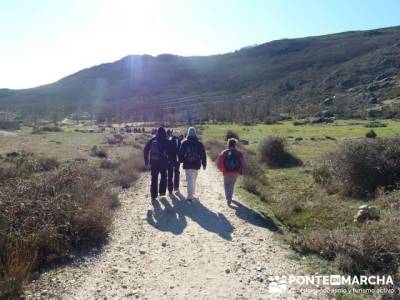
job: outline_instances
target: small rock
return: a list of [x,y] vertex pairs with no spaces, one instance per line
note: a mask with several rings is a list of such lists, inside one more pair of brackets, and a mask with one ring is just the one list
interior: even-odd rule
[[140,248],[139,253],[143,255],[144,254],[146,254],[146,251],[142,249],[141,250]]
[[225,271],[225,273],[229,274],[231,272],[229,268],[228,267]]
[[162,242],[161,246],[162,244],[162,247],[166,247],[167,246],[166,242]]

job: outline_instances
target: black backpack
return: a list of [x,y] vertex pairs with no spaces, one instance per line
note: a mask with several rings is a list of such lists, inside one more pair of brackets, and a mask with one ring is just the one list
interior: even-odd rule
[[160,161],[166,159],[166,154],[164,150],[164,152],[160,151],[160,142],[155,139],[151,142],[150,149],[150,160],[153,161]]
[[190,163],[194,163],[199,161],[200,160],[198,151],[197,147],[198,148],[196,144],[192,143],[188,143],[185,150],[184,156],[184,160]]
[[226,170],[231,171],[238,171],[241,167],[241,163],[240,158],[236,150],[234,149],[229,149],[224,159],[224,166]]

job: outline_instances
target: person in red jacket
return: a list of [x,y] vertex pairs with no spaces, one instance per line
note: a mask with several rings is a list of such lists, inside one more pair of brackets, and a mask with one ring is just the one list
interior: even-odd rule
[[222,151],[219,155],[217,162],[217,166],[219,170],[223,173],[224,178],[224,182],[225,194],[228,206],[230,206],[233,198],[234,186],[238,176],[244,174],[246,171],[247,165],[242,152],[236,149],[237,141],[236,139],[229,139],[227,144],[228,148]]

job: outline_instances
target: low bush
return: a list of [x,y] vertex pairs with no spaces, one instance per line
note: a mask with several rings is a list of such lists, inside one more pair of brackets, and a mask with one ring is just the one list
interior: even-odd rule
[[368,138],[376,138],[377,136],[377,135],[374,130],[371,129],[371,130],[367,132],[365,136]]
[[250,150],[248,150],[244,153],[247,164],[247,171],[244,175],[242,179],[242,185],[244,189],[251,193],[259,196],[261,200],[265,201],[268,199],[267,186],[267,180],[263,166],[260,164],[256,153]]
[[301,120],[297,120],[293,121],[293,125],[296,126],[298,126],[310,124],[310,120],[306,119],[299,119]]
[[281,221],[285,223],[285,221],[289,220],[294,214],[299,212],[301,209],[301,205],[300,207],[299,201],[290,194],[284,194],[286,195],[281,195],[279,201],[276,201],[275,205],[274,206],[274,213],[277,218]]
[[400,237],[397,232],[400,230],[400,225],[398,217],[388,216],[378,222],[368,222],[357,226],[351,226],[340,228],[333,230],[314,230],[304,236],[300,236],[294,241],[294,245],[301,251],[306,252],[316,253],[330,260],[335,260],[339,268],[344,272],[356,275],[367,274],[392,274],[397,271],[400,264]]
[[20,122],[18,121],[0,121],[0,129],[7,130],[18,130],[20,127]]
[[330,184],[333,182],[334,178],[334,166],[332,161],[328,158],[326,158],[326,159],[319,163],[314,166],[312,170],[312,175],[315,182],[319,184],[324,185]]
[[32,128],[32,134],[41,134],[45,132],[59,132],[63,130],[59,127],[57,126],[35,126],[33,127]]
[[261,160],[267,164],[272,167],[289,167],[302,165],[302,161],[298,158],[286,150],[286,143],[284,139],[279,137],[273,137],[271,136],[261,140],[259,147],[259,152]]
[[225,134],[225,140],[227,140],[233,138],[239,140],[239,136],[238,133],[234,132],[236,131],[231,130],[227,130]]
[[124,140],[124,136],[120,134],[113,134],[113,136],[111,137],[106,137],[107,143],[110,144],[119,144],[123,142]]
[[118,166],[114,172],[113,183],[124,188],[128,188],[137,180],[139,176],[139,172],[143,171],[146,169],[144,165],[143,159],[138,155],[133,155],[129,157],[121,159],[118,163]]
[[93,156],[100,158],[107,158],[108,156],[107,151],[103,149],[96,146],[98,145],[96,145],[92,147],[90,151],[90,155]]
[[45,157],[41,157],[37,158],[32,155],[24,155],[17,157],[15,160],[17,170],[22,173],[32,174],[33,173],[50,171],[54,170],[59,167],[59,162],[54,158]]
[[364,126],[368,128],[372,128],[387,127],[387,124],[379,121],[373,121],[366,123]]
[[119,164],[118,163],[113,161],[109,159],[105,159],[100,162],[100,168],[105,169],[115,169],[117,168]]
[[345,194],[356,197],[361,197],[375,193],[378,187],[383,187],[389,189],[394,189],[400,182],[400,138],[383,138],[381,139],[367,139],[348,141],[342,144],[336,152],[329,155],[332,165],[330,172],[332,176],[339,182]]
[[45,173],[27,178],[15,177],[0,182],[0,283],[0,298],[10,298],[18,293],[24,281],[35,268],[39,268],[53,262],[61,261],[69,258],[72,252],[101,243],[106,239],[111,221],[111,210],[118,202],[111,192],[108,184],[104,182],[98,169],[87,163],[75,162],[66,165],[58,171]]

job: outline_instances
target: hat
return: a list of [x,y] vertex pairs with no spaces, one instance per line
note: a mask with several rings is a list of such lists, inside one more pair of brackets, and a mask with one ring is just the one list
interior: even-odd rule
[[181,134],[180,130],[173,130],[172,132],[172,136],[175,137],[180,137],[181,135]]
[[190,127],[188,130],[187,135],[187,137],[194,136],[196,136],[196,129],[194,127]]
[[163,127],[159,127],[157,130],[157,134],[156,135],[158,139],[165,139],[166,137],[166,132],[164,128]]

